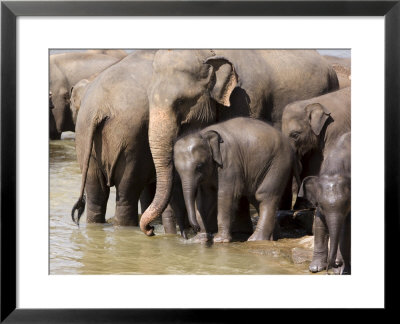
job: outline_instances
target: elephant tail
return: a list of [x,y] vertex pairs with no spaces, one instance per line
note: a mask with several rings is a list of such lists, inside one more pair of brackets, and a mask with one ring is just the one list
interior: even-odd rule
[[[90,159],[93,143],[94,135],[97,128],[100,124],[109,117],[105,117],[100,119],[99,118],[95,118],[90,127],[89,134],[86,144],[87,145],[84,151],[83,167],[82,172],[82,179],[80,193],[79,197],[77,201],[72,208],[71,215],[73,222],[79,226],[79,221],[85,209],[86,197],[84,193],[87,177],[89,166]],[[77,219],[75,219],[75,212],[78,211]]]

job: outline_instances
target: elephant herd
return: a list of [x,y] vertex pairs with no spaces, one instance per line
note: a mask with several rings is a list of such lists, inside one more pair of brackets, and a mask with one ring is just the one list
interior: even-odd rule
[[[335,63],[312,50],[136,50],[129,54],[121,50],[94,50],[78,53],[55,54],[50,56],[50,139],[59,139],[63,131],[75,131],[76,153],[82,173],[82,181],[79,197],[72,210],[72,218],[77,224],[86,207],[87,223],[104,223],[110,187],[116,187],[116,205],[114,225],[137,226],[147,235],[154,235],[151,223],[160,216],[166,233],[176,233],[176,222],[183,237],[187,238],[189,227],[196,232],[195,242],[230,243],[234,233],[246,234],[249,241],[278,239],[276,215],[280,211],[291,211],[292,216],[299,212],[299,200],[306,202],[307,209],[315,210],[313,231],[314,237],[313,259],[309,268],[312,273],[332,268],[339,274],[350,274],[350,162],[351,100],[350,65]],[[250,203],[259,213],[257,224],[253,226],[249,210]],[[143,213],[139,221],[138,208],[139,199]]]

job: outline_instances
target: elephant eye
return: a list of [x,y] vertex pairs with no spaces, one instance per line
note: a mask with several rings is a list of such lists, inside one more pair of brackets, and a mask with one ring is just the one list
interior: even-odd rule
[[198,171],[202,169],[204,165],[203,163],[198,163],[196,166],[196,170]]
[[184,98],[179,98],[175,101],[175,105],[178,106],[180,106],[184,104],[185,102]]
[[297,132],[292,132],[291,134],[290,132],[290,137],[296,140],[297,139],[299,138],[300,134]]

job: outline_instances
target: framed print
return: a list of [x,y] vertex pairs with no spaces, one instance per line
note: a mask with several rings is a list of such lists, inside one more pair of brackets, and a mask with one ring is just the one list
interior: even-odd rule
[[[1,186],[1,321],[8,322],[176,322],[234,322],[237,312],[250,316],[265,316],[267,309],[332,308],[361,308],[392,309],[394,302],[389,296],[397,280],[392,270],[394,239],[399,233],[398,206],[398,163],[400,4],[396,1],[131,1],[118,2],[86,1],[3,1],[1,7]],[[171,107],[188,107],[193,102],[203,109],[200,117],[183,109],[176,117],[182,130],[191,122],[214,117],[215,106],[221,121],[225,108],[243,97],[252,114],[274,123],[274,108],[280,100],[285,107],[287,98],[304,99],[296,95],[298,88],[316,91],[306,98],[328,95],[350,84],[351,126],[353,130],[351,150],[351,206],[353,213],[351,220],[351,274],[347,276],[327,276],[311,273],[312,248],[305,248],[315,239],[311,236],[269,242],[261,235],[256,242],[219,243],[214,234],[214,244],[192,244],[195,231],[174,225],[170,235],[163,235],[161,223],[155,226],[155,236],[147,237],[153,231],[146,225],[132,229],[124,218],[125,196],[135,195],[134,214],[140,194],[133,193],[120,170],[129,170],[130,152],[137,149],[144,156],[142,166],[157,160],[157,145],[150,143],[150,148],[132,146],[124,139],[125,149],[112,158],[101,160],[107,154],[113,155],[107,145],[114,137],[123,138],[123,126],[143,117],[145,137],[160,139],[170,130],[169,119],[156,109],[134,119],[125,118],[115,126],[111,126],[117,115],[107,103],[113,95],[121,107],[127,99],[156,106],[156,102],[171,102]],[[260,85],[264,81],[261,65],[248,72],[233,58],[220,53],[237,50],[254,52],[252,62],[261,62],[263,50],[297,53],[285,55],[285,66],[291,66],[290,74],[314,66],[321,56],[338,55],[321,76],[314,80],[315,75],[299,78],[295,86],[276,86],[289,89],[280,98],[275,91],[259,105],[271,110],[256,112],[251,104],[259,99],[246,85],[246,72]],[[189,96],[197,90],[200,74],[193,80],[178,81],[183,65],[194,50],[208,51],[206,56],[195,55],[210,70],[210,86],[194,99]],[[80,58],[89,55],[99,70],[92,70],[88,60],[71,74],[78,79],[60,89],[53,86],[53,70],[62,70],[60,61],[54,63],[54,57],[66,51],[77,65]],[[178,99],[168,99],[167,90],[178,88],[161,78],[161,72],[138,78],[128,70],[133,64],[164,72],[186,89],[179,92]],[[219,168],[224,164],[215,148],[229,143],[215,128],[208,134],[199,136],[210,141],[211,158]],[[71,110],[72,129],[56,118],[59,101],[66,99]],[[88,113],[87,118],[96,115],[91,124],[78,127],[77,114],[83,116],[90,100],[107,109]],[[175,166],[182,180],[184,170],[179,165],[179,147],[186,142],[173,138]],[[125,76],[132,79],[129,89],[120,96],[115,95],[118,83]],[[157,111],[165,119],[157,125],[158,133],[151,133],[152,118]],[[111,198],[106,212],[95,204],[102,196]],[[100,131],[104,139],[108,128],[111,135],[105,142],[92,144]],[[298,209],[320,213],[323,205],[319,204]],[[165,203],[191,205],[187,197],[174,202],[167,197]],[[198,219],[192,209],[188,222],[196,229]],[[96,224],[96,216],[117,226]],[[281,129],[298,145],[287,125]],[[75,223],[86,205],[86,210],[79,228]],[[84,96],[78,100],[80,83],[83,79]],[[313,132],[327,132],[325,122],[319,131],[315,123]],[[329,110],[325,115],[334,123],[336,116]],[[155,162],[154,177],[163,174]],[[134,176],[145,177],[147,169],[143,168]],[[53,117],[56,131],[48,137]],[[203,160],[196,165],[197,175],[205,164]],[[218,189],[225,182],[218,172]],[[228,80],[218,83],[220,71]],[[39,107],[49,104],[50,114]],[[232,237],[221,235],[221,241],[230,241]],[[237,128],[246,128],[247,119]],[[111,203],[116,216],[109,214]],[[123,169],[120,155],[126,157]],[[91,198],[90,191],[96,192],[96,199]],[[336,79],[329,78],[333,68]],[[261,167],[263,175],[270,169]],[[179,52],[179,59],[170,55]],[[252,164],[258,155],[252,154]]]

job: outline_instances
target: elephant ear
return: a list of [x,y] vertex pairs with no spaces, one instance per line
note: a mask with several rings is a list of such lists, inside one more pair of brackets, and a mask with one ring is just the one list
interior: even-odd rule
[[230,96],[236,86],[238,82],[238,76],[233,65],[230,61],[223,57],[219,56],[213,56],[206,59],[204,63],[212,66],[214,70],[215,74],[215,82],[210,91],[211,93],[211,97],[219,103],[225,106],[230,107]]
[[305,178],[304,178],[299,191],[298,197],[304,198],[308,200],[314,206],[318,205],[317,204],[317,185],[318,177],[316,176],[309,176]]
[[211,149],[212,155],[213,160],[221,167],[223,166],[221,153],[220,148],[220,143],[224,143],[219,133],[215,131],[211,130],[203,134],[202,137],[206,140],[207,140]]
[[311,127],[311,128],[315,135],[319,135],[322,129],[330,116],[330,112],[322,105],[318,103],[314,103],[307,106],[306,110],[308,114]]

